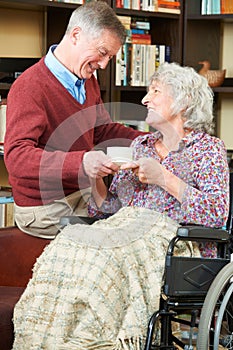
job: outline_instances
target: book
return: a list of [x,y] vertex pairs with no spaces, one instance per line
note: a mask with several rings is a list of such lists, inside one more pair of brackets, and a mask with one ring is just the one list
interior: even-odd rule
[[131,23],[131,29],[139,29],[148,30],[149,32],[150,28],[150,22],[149,20],[145,18],[145,19],[132,18]]
[[3,145],[4,144],[4,140],[6,129],[6,106],[7,108],[6,104],[2,104],[1,102],[0,107],[0,145]]
[[202,0],[201,5],[201,15],[206,15],[207,13],[207,0]]
[[201,5],[201,14],[204,15],[209,15],[220,14],[221,12],[221,0],[202,0]]
[[140,66],[141,64],[140,75],[140,86],[146,86],[147,78],[146,74],[147,72],[146,68],[147,64],[147,51],[146,49],[147,45],[141,45],[141,49],[140,47],[141,53],[141,59]]
[[[225,0],[221,0],[220,2],[220,6],[221,14],[225,14],[226,12]],[[203,1],[205,1],[203,0],[201,0]],[[208,0],[205,0],[206,1]]]
[[131,5],[131,9],[138,10],[140,10],[140,0],[132,0]]
[[122,51],[122,46],[117,53],[116,56],[115,73],[115,85],[117,86],[121,86],[123,83],[123,73],[124,75],[123,69],[123,65],[124,63],[122,59],[123,52]]
[[117,16],[118,18],[124,26],[126,30],[130,30],[131,28],[131,17],[129,16],[123,16],[119,15]]
[[132,44],[127,42],[123,45],[123,46],[124,65],[123,72],[123,86],[130,86],[131,84],[131,68],[132,58],[131,60]]
[[158,0],[158,6],[165,6],[173,8],[180,8],[180,1],[164,0]]
[[233,1],[231,0],[225,0],[224,2],[225,12],[223,13],[228,14],[229,14],[233,13]]
[[14,201],[11,190],[0,190],[0,227],[13,226],[14,226],[14,213],[13,215],[14,207]]
[[14,203],[7,203],[5,204],[0,204],[0,227],[4,227],[15,226],[14,217]]
[[159,65],[165,62],[165,45],[159,45]]
[[171,61],[171,47],[168,45],[166,45],[165,48],[165,62],[166,62],[170,63]]
[[151,35],[149,34],[132,34],[131,37],[131,43],[136,44],[151,44]]
[[158,8],[158,12],[164,13],[179,14],[180,14],[180,9],[173,8],[159,7]]
[[141,66],[141,45],[139,44],[132,44],[132,48],[131,63],[131,86],[140,86],[141,74],[140,76]]
[[214,0],[214,1],[212,0],[211,4],[211,8],[212,14],[219,14],[221,13],[221,9],[220,0]]
[[131,3],[130,0],[123,0],[123,8],[128,9],[132,8],[131,7]]
[[156,66],[155,68],[156,47],[156,45],[148,45],[147,48],[147,59],[148,57],[146,68],[147,66],[147,75],[146,86],[150,85],[149,84],[149,81],[152,75],[154,74]]
[[116,0],[116,8],[123,8],[123,0]]

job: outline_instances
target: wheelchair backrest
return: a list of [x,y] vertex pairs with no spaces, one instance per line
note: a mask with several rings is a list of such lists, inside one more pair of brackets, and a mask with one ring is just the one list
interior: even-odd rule
[[226,226],[228,231],[232,236],[233,234],[233,172],[230,172],[230,203],[229,214],[227,224]]

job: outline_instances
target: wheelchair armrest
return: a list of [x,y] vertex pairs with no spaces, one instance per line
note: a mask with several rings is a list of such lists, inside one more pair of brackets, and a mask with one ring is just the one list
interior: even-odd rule
[[100,220],[97,218],[92,217],[74,216],[63,216],[65,217],[61,217],[59,222],[62,227],[64,227],[69,224],[73,225],[79,223],[79,224],[83,224],[90,225],[94,223],[94,222]]
[[177,235],[178,237],[182,237],[191,238],[192,240],[196,239],[206,241],[204,240],[224,241],[226,241],[230,239],[229,234],[226,230],[218,228],[214,228],[201,226],[192,226],[186,225],[188,226],[183,226],[179,227],[177,231]]

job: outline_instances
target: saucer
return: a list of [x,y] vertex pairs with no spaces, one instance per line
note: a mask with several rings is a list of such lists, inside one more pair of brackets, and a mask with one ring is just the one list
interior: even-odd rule
[[112,160],[112,162],[120,166],[121,165],[125,163],[132,162],[132,159],[128,158],[116,157],[114,157],[110,160]]

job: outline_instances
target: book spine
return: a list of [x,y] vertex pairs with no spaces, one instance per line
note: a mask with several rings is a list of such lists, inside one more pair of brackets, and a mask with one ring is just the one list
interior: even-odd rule
[[226,7],[225,0],[221,0],[221,5],[220,3],[221,10],[221,14],[225,14],[226,12]]
[[207,0],[202,0],[201,5],[201,15],[206,15],[207,13]]
[[141,45],[137,44],[132,44],[132,62],[131,66],[132,68],[131,72],[132,76],[132,86],[140,86],[140,79],[141,61]]
[[122,77],[122,47],[121,47],[117,53],[116,56],[115,73],[115,85],[117,86],[121,86],[123,78]]
[[4,144],[4,140],[6,129],[6,106],[7,108],[6,104],[0,104],[0,146],[2,143],[2,145]]
[[167,45],[165,47],[165,61],[169,63],[171,62],[171,47]]
[[172,7],[176,7],[180,8],[180,1],[176,1],[162,0],[158,0],[158,6],[163,6],[163,5]]
[[220,0],[216,0],[212,1],[212,14],[220,14],[220,6],[221,8],[220,4]]
[[212,14],[212,0],[207,0],[207,13],[205,14],[209,15]]

